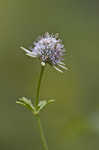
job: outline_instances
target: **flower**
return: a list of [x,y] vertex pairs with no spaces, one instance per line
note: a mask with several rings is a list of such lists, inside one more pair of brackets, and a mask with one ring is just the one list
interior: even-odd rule
[[34,41],[32,46],[30,47],[32,48],[27,49],[23,47],[19,47],[26,52],[26,56],[27,54],[28,56],[36,58],[36,57],[40,59],[41,63],[41,65],[45,66],[46,63],[50,64],[52,66],[57,70],[61,72],[63,72],[63,71],[59,69],[59,67],[67,70],[67,68],[66,68],[64,63],[63,62],[63,56],[65,51],[64,46],[62,43],[63,42],[59,39],[58,34],[52,35],[54,34],[49,34],[48,32],[46,33],[42,36],[40,37],[35,41]]

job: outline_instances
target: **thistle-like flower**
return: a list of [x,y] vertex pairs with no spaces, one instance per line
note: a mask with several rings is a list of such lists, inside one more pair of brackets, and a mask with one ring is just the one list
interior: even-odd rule
[[58,34],[52,35],[54,34],[45,33],[45,34],[37,39],[29,49],[23,48],[25,47],[19,47],[27,53],[25,54],[31,57],[35,57],[34,58],[36,57],[40,59],[41,63],[42,66],[43,64],[43,66],[47,63],[54,67],[57,70],[61,72],[64,72],[58,68],[62,68],[67,70],[64,63],[63,62],[63,59],[64,61],[63,56],[65,51],[63,43],[62,45],[62,40],[59,39]]

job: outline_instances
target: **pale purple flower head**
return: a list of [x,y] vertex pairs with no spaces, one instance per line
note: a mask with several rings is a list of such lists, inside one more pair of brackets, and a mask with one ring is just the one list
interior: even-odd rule
[[63,42],[59,39],[58,34],[52,35],[54,34],[45,33],[44,35],[40,37],[34,42],[33,41],[33,46],[32,44],[31,48],[27,49],[23,47],[20,48],[26,52],[26,56],[27,55],[31,57],[36,57],[40,59],[42,65],[45,65],[47,63],[54,67],[57,70],[61,72],[63,71],[58,68],[59,67],[60,67],[64,69],[68,69],[64,66],[65,64],[63,62],[63,56],[65,51],[64,46],[62,43]]

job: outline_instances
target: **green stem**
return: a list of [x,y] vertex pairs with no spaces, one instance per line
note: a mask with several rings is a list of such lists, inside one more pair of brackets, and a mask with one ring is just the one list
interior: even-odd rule
[[[46,141],[43,130],[41,123],[40,116],[39,115],[35,116],[37,117],[37,120],[40,132],[42,143],[44,147],[44,150],[48,150],[47,142]],[[41,66],[41,70],[39,79],[37,89],[36,102],[35,101],[36,108],[37,108],[39,101],[39,97],[40,87],[43,75],[44,71],[44,66]]]
[[48,150],[47,142],[46,141],[43,130],[41,123],[40,117],[38,115],[37,117],[38,125],[40,130],[40,134],[41,136],[42,142],[44,149],[44,150]]
[[44,66],[41,66],[40,78],[39,79],[37,89],[36,102],[36,108],[39,102],[39,94],[41,82],[44,70]]

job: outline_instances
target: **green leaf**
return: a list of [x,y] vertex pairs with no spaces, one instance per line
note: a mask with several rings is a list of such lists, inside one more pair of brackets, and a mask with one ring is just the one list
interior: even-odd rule
[[38,107],[38,111],[37,109],[38,113],[42,110],[49,104],[53,103],[55,100],[51,100],[45,101],[47,100],[43,100],[39,102]]
[[16,103],[21,105],[34,112],[36,111],[35,108],[32,103],[31,100],[26,98],[27,97],[21,97],[23,98],[18,98],[20,99],[16,101]]
[[50,100],[48,100],[48,104],[54,103],[56,101],[52,99]]
[[38,105],[38,107],[39,109],[38,108],[39,111],[43,109],[47,104],[47,101],[45,100],[41,101],[40,101]]

